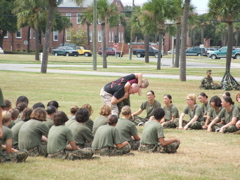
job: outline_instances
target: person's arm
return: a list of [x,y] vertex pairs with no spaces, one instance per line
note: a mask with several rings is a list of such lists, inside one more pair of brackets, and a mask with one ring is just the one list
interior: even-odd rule
[[131,115],[133,119],[135,115],[136,116],[137,116],[142,113],[143,110],[140,108],[139,110],[133,113],[131,114],[133,115]]
[[12,138],[8,139],[6,141],[6,152],[7,154],[12,153]]
[[48,142],[48,138],[46,136],[42,136],[42,139],[40,140],[47,142]]
[[77,146],[76,145],[75,141],[69,141],[70,146],[69,144],[68,146],[67,144],[66,149],[70,151],[78,150]]
[[118,99],[116,97],[112,96],[111,100],[111,104],[116,104],[124,100],[125,99],[127,99],[129,95],[128,92],[125,92],[124,96],[122,98]]
[[171,120],[170,121],[174,122],[174,120],[176,117],[177,116],[172,116]]
[[142,83],[142,75],[143,77],[142,73],[134,73],[134,74],[136,78],[137,80],[138,78],[138,86],[141,87]]
[[162,138],[159,138],[159,142],[160,142],[162,146],[166,146],[174,142],[174,141],[178,141],[180,144],[180,140],[176,138],[173,138],[169,140],[165,140],[164,137],[160,137]]
[[207,128],[211,118],[212,117],[208,116],[207,117],[203,126],[201,127],[204,129],[206,129]]
[[182,113],[180,116],[179,121],[179,125],[178,129],[182,129],[182,125],[183,119],[185,115],[185,113]]
[[197,121],[197,120],[199,116],[198,115],[194,115],[194,117],[185,125],[184,129],[187,130],[189,126],[190,125],[196,121]]
[[216,123],[219,119],[218,115],[216,118],[212,120],[212,122],[208,125],[207,132],[211,132],[212,131],[211,127],[215,124],[216,124]]
[[136,141],[139,141],[140,139],[139,135],[137,134],[133,136],[132,135],[132,139]]
[[223,133],[224,129],[228,128],[227,127],[235,125],[237,121],[237,117],[232,117],[232,120],[227,124],[221,127],[219,132],[222,133]]
[[130,142],[126,141],[125,142],[117,144],[115,144],[118,149],[121,149],[127,145],[129,145],[129,143]]

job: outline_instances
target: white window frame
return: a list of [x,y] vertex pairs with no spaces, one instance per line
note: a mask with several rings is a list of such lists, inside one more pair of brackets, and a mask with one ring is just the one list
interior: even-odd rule
[[98,42],[102,42],[102,31],[98,31]]
[[112,42],[114,42],[115,36],[114,35],[114,31],[112,31]]
[[71,41],[71,34],[70,30],[66,30],[66,41]]
[[89,31],[89,42],[92,42],[92,31]]
[[71,22],[71,18],[72,14],[70,13],[66,13],[66,18],[67,16],[70,20]]
[[[59,35],[59,31],[53,31],[53,41],[58,41]],[[56,37],[56,38],[55,39],[55,37]]]
[[118,43],[120,43],[121,37],[121,33],[119,31],[118,36]]
[[111,31],[109,31],[109,42],[111,42]]
[[76,18],[77,16],[76,21],[77,22],[75,23],[80,24],[82,13],[77,13]]
[[[21,39],[22,37],[22,29],[18,30],[17,29],[16,36],[17,39]],[[18,33],[20,33],[20,36],[18,36]]]
[[8,37],[8,30],[6,34],[4,37],[4,39],[7,39]]

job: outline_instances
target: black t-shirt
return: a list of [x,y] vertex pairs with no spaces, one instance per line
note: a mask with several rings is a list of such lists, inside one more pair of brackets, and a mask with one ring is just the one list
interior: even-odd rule
[[123,97],[125,93],[124,88],[125,85],[129,80],[136,79],[134,74],[129,74],[131,75],[128,75],[124,77],[120,78],[105,85],[104,88],[105,91],[111,94],[116,98],[119,99]]

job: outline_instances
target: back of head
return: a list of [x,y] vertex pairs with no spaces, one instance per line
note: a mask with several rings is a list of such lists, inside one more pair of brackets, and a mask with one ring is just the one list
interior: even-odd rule
[[112,110],[110,106],[105,104],[103,105],[102,105],[100,109],[100,113],[99,114],[103,116],[109,116],[111,114],[111,110]]
[[10,120],[11,122],[11,113],[8,111],[3,111],[2,114],[2,124],[5,124],[9,122]]
[[68,119],[68,118],[66,114],[62,111],[58,111],[54,116],[53,120],[53,124],[56,126],[62,125],[69,120]]
[[88,110],[91,116],[93,112],[92,106],[89,104],[85,104],[81,107],[84,108],[88,109]]
[[48,115],[50,115],[56,112],[56,108],[53,106],[51,105],[47,107],[46,111]]
[[115,115],[112,114],[108,116],[108,120],[107,121],[109,125],[112,125],[117,124],[118,120],[118,117]]
[[121,109],[121,113],[124,117],[125,116],[131,115],[131,108],[130,107],[126,105],[127,106],[125,106]]
[[5,105],[3,106],[1,106],[3,110],[10,110],[12,108],[12,104],[10,100],[6,99],[4,99],[4,101]]
[[39,107],[43,108],[44,109],[45,109],[45,105],[43,103],[39,102],[37,103],[36,103],[31,107],[34,109],[38,108]]
[[53,100],[49,102],[48,102],[47,106],[51,106],[51,105],[55,107],[55,108],[59,108],[59,105],[57,101]]
[[25,96],[19,96],[16,101],[16,107],[19,103],[23,102],[28,106],[29,101],[27,97]]
[[142,88],[147,88],[149,85],[148,79],[143,79],[142,82]]
[[79,108],[79,107],[75,105],[70,108],[70,113],[74,115],[75,115],[77,111]]
[[16,107],[19,111],[20,112],[22,112],[27,106],[27,104],[23,102],[19,102],[21,103],[18,103]]
[[[9,110],[9,111],[11,114],[11,116],[13,120],[17,119],[19,115],[19,110],[16,108],[12,109]],[[25,107],[25,109],[26,109],[26,108]],[[24,111],[24,110],[23,109],[23,111]]]
[[30,117],[33,110],[32,108],[25,108],[22,114],[22,115],[21,119],[26,122],[27,121],[31,119]]
[[33,109],[33,111],[30,116],[31,119],[33,119],[41,121],[46,121],[46,114],[47,114],[44,108],[38,107],[35,109]]
[[90,114],[87,108],[80,108],[76,113],[75,118],[77,122],[79,122],[83,123],[87,121],[88,121]]
[[165,115],[165,111],[161,108],[160,109],[159,107],[155,109],[153,113],[155,119],[157,120],[161,120]]

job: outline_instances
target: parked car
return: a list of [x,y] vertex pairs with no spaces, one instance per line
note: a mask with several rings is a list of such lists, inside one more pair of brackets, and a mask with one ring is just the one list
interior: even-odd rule
[[217,48],[206,48],[207,50],[207,55],[208,57],[210,53],[214,51],[217,51],[219,49]]
[[0,54],[4,54],[4,50],[0,47]]
[[77,51],[72,48],[68,46],[62,46],[55,49],[52,49],[52,54],[54,54],[56,56],[60,55],[67,56],[78,56],[78,51]]
[[77,50],[79,55],[84,55],[86,57],[92,56],[92,51],[91,50],[87,50],[82,46],[77,46],[76,49]]
[[[172,49],[168,51],[168,54],[172,54]],[[174,54],[176,54],[176,49],[174,49]]]
[[[119,56],[123,57],[124,53],[123,51],[119,51],[114,48],[108,47],[106,49],[106,55],[108,56],[112,56],[121,57]],[[100,47],[98,51],[98,53],[101,57],[102,55],[102,48]]]
[[[211,59],[215,59],[226,58],[227,54],[227,47],[223,47],[219,49],[220,50],[210,52],[209,55],[209,56]],[[232,58],[235,59],[240,59],[240,49],[238,48],[233,48],[232,51]]]
[[[139,59],[141,57],[145,57],[145,49],[133,49],[133,55],[136,55]],[[157,59],[158,55],[158,49],[154,48],[156,47],[150,46],[149,47],[149,56],[155,56]],[[161,58],[164,54],[164,52],[162,51]]]
[[204,55],[202,56],[207,56],[207,52],[206,48],[195,47],[191,47],[187,49],[186,52],[186,56],[199,56]]

